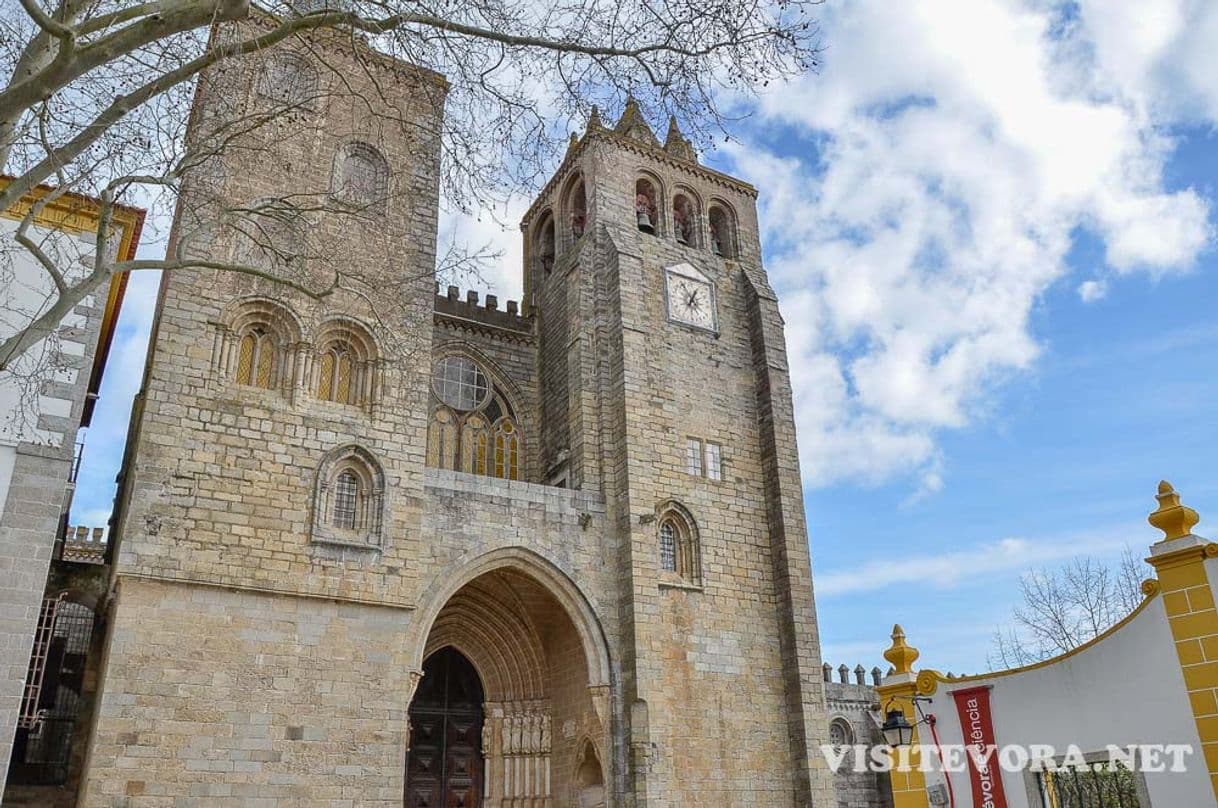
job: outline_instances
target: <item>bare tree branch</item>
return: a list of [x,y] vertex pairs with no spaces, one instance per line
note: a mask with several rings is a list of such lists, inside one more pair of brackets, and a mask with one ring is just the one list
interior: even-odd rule
[[1020,577],[1020,604],[1013,609],[1011,626],[995,632],[987,659],[991,669],[1019,667],[1070,651],[1098,636],[1133,611],[1142,601],[1141,584],[1143,571],[1131,550],[1127,546],[1115,571],[1098,560],[1090,558],[1075,558],[1057,568],[1031,571]]
[[[327,94],[359,95],[365,111],[396,131],[414,132],[420,112],[395,108],[396,89],[383,86],[383,62],[413,65],[448,82],[432,101],[441,144],[441,194],[453,209],[484,210],[537,185],[552,171],[572,127],[581,126],[593,105],[612,106],[631,93],[656,120],[677,114],[695,141],[706,146],[724,129],[720,100],[815,66],[818,44],[809,13],[816,0],[620,0],[557,0],[541,5],[528,0],[411,0],[353,0],[342,8],[302,9],[285,0],[271,0],[254,11],[247,0],[0,0],[0,165],[11,179],[0,192],[0,211],[22,210],[21,225],[0,247],[0,279],[9,281],[17,265],[37,267],[42,276],[29,302],[18,306],[0,293],[0,374],[27,373],[32,384],[63,319],[122,272],[226,272],[314,299],[372,299],[372,292],[406,292],[418,278],[383,279],[370,268],[351,267],[310,235],[311,222],[336,216],[378,238],[375,212],[342,201],[327,187],[257,201],[201,192],[220,155],[275,150],[277,141],[301,130]],[[267,98],[248,89],[248,70],[284,50],[303,53],[330,73],[311,98]],[[116,255],[115,207],[134,203],[153,209],[149,227],[178,211],[178,231],[164,260]],[[97,199],[100,225],[90,248],[69,232],[48,232],[43,210],[69,191]],[[476,277],[495,255],[487,249],[452,245],[437,262],[439,275]],[[326,49],[338,45],[364,70],[358,83],[327,62]],[[217,120],[197,120],[193,102],[203,94],[226,113]],[[196,209],[182,210],[183,189],[189,189]],[[395,316],[374,306],[374,318]]]

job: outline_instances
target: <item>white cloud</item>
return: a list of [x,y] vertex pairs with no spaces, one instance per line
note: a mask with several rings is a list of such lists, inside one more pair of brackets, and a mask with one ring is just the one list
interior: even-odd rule
[[[1127,5],[1136,25],[1097,0],[1075,13],[1065,4],[1015,0],[925,0],[911,4],[857,0],[826,5],[822,20],[827,49],[823,73],[805,76],[761,99],[762,121],[787,124],[807,150],[802,157],[778,156],[756,141],[726,150],[735,170],[762,188],[762,219],[771,277],[780,291],[793,360],[804,477],[813,486],[844,480],[878,482],[896,475],[917,475],[922,493],[942,486],[943,459],[936,446],[939,432],[975,421],[1000,381],[1031,368],[1041,352],[1028,317],[1047,288],[1069,272],[1066,260],[1075,231],[1086,228],[1103,242],[1110,276],[1142,271],[1160,275],[1188,270],[1211,241],[1210,203],[1192,189],[1167,189],[1162,171],[1174,145],[1165,128],[1199,113],[1184,99],[1206,99],[1207,120],[1218,120],[1218,94],[1211,76],[1218,35],[1205,46],[1192,30],[1218,28],[1212,5],[1176,0]],[[1097,300],[1109,281],[1100,277],[1078,287],[1083,300]],[[1128,47],[1144,71],[1121,64]]]
[[502,307],[507,299],[520,300],[522,289],[522,270],[523,244],[519,223],[528,207],[528,200],[516,195],[506,204],[471,214],[445,209],[440,216],[438,253],[441,261],[445,251],[451,245],[470,252],[483,251],[500,254],[499,258],[487,261],[479,277],[459,277],[449,281],[463,287],[485,290],[500,297]]
[[1122,531],[1117,528],[1107,532],[1096,532],[1085,535],[1057,536],[1033,540],[1014,537],[981,543],[960,550],[926,555],[902,555],[898,564],[891,559],[879,559],[841,570],[818,570],[816,588],[818,597],[823,598],[872,592],[896,585],[907,584],[929,585],[943,590],[969,586],[992,587],[1004,574],[1011,579],[1033,567],[1076,557],[1115,555],[1124,546],[1121,540],[1114,540],[1113,536]]
[[1108,289],[1107,283],[1103,281],[1088,280],[1081,283],[1078,288],[1078,293],[1081,300],[1085,303],[1091,303],[1102,299],[1107,295]]

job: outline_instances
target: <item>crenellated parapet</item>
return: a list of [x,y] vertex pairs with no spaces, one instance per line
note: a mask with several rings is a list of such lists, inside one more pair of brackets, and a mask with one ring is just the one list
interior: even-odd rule
[[440,294],[440,287],[437,283],[434,310],[437,324],[468,330],[492,330],[498,335],[518,340],[532,340],[534,319],[531,310],[522,311],[519,301],[507,300],[505,308],[500,309],[498,296],[489,294],[482,299],[478,291],[468,289],[463,300],[459,287],[450,284],[444,294]]
[[105,556],[109,541],[108,527],[68,526],[65,531],[59,555],[60,560],[70,562],[92,564],[105,564]]
[[861,664],[856,664],[853,669],[842,663],[835,669],[828,661],[822,664],[823,679],[825,683],[834,683],[836,674],[836,681],[841,684],[853,684],[857,686],[868,687],[879,686],[883,671],[877,666],[873,666],[869,671]]

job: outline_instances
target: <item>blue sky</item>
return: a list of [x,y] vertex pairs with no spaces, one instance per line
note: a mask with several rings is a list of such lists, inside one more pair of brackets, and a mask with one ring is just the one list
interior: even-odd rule
[[[767,268],[780,295],[788,329],[824,658],[832,663],[878,665],[893,621],[902,623],[926,666],[963,673],[984,669],[991,636],[1009,618],[1020,573],[1082,554],[1114,560],[1126,545],[1140,553],[1156,536],[1145,522],[1159,478],[1169,478],[1203,517],[1218,516],[1218,476],[1207,468],[1218,444],[1218,255],[1214,248],[1218,213],[1218,5],[1172,0],[1049,2],[1045,0],[923,0],[904,4],[858,0],[823,5],[824,70],[773,88],[762,99],[734,101],[750,118],[733,129],[734,141],[704,156],[705,161],[758,185]],[[107,514],[132,395],[139,382],[156,278],[134,277],[88,446],[73,518],[94,523]],[[514,227],[450,215],[443,225],[477,245],[489,240],[505,249],[505,261],[486,281],[501,298],[519,295],[519,234]],[[511,223],[527,205],[521,198],[499,213]]]

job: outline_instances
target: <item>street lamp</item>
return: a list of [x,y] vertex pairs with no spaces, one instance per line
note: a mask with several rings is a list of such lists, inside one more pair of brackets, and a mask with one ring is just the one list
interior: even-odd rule
[[895,697],[889,700],[885,706],[885,720],[881,727],[886,743],[891,747],[909,746],[912,742],[914,728],[922,723],[933,727],[937,721],[934,715],[923,713],[921,703],[931,703],[933,699],[923,696],[915,695],[907,698],[919,717],[911,724],[901,709],[894,707]]
[[889,709],[886,718],[881,728],[887,744],[892,747],[908,746],[912,741],[913,727],[906,718],[902,710],[898,709]]

